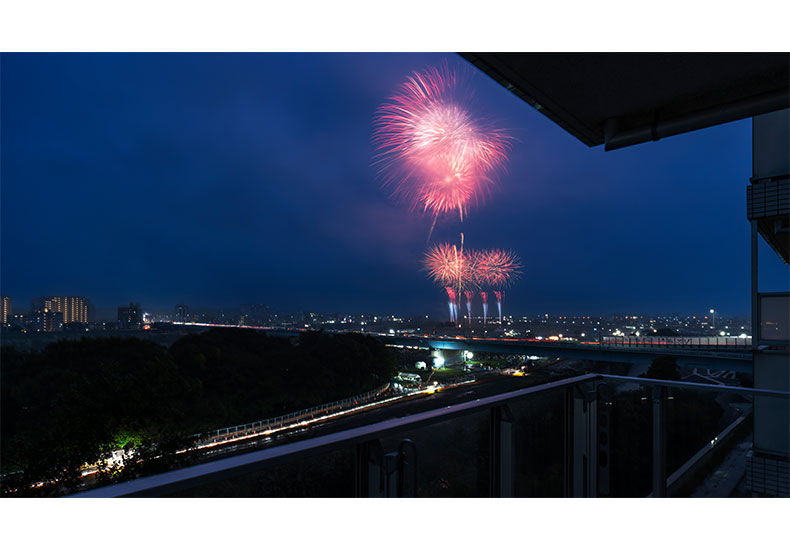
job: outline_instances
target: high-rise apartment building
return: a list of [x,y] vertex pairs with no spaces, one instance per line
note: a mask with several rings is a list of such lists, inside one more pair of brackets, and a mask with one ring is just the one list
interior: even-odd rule
[[10,296],[3,295],[2,300],[1,319],[2,325],[6,325],[10,323],[12,318],[12,300]]
[[86,297],[78,296],[41,296],[33,300],[31,308],[33,312],[39,311],[44,312],[50,311],[62,314],[62,323],[89,323],[93,321],[93,310],[92,305]]

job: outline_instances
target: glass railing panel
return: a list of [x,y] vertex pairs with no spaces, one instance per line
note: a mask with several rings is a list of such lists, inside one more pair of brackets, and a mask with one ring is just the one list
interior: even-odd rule
[[[752,398],[728,391],[703,390],[694,388],[664,387],[665,435],[667,497],[707,496],[728,497],[744,474],[745,454],[750,446],[752,429]],[[654,415],[657,411],[655,401],[657,397],[653,386],[607,380],[603,383],[611,388],[611,423],[609,432],[611,464],[608,474],[610,481],[610,495],[617,497],[643,497],[653,494],[653,462],[656,457],[654,443]],[[744,451],[734,464],[729,464],[718,474],[728,479],[727,486],[717,481],[705,488],[704,479],[719,469],[725,456],[738,446]],[[606,399],[599,399],[599,407],[605,407]],[[718,491],[711,492],[710,487],[720,486]],[[602,427],[599,423],[599,446]]]
[[[599,471],[599,487],[598,494],[602,496],[625,497],[643,497],[650,493],[652,481],[652,405],[650,389],[636,383],[614,383],[606,381],[605,388],[600,390],[599,408],[601,413],[608,412],[606,423],[598,422]],[[608,476],[608,487],[600,481],[602,475]],[[608,460],[602,460],[603,454],[608,454]],[[602,441],[602,433],[606,435],[606,440]]]
[[271,466],[263,465],[257,471],[219,481],[208,482],[197,487],[166,495],[171,497],[230,498],[260,497],[267,498],[319,498],[323,497],[338,498],[349,498],[354,496],[355,488],[355,448],[344,448],[339,450],[325,452],[315,456],[293,460],[283,464]]
[[564,493],[564,479],[565,401],[566,392],[565,388],[558,389],[531,395],[509,405],[515,424],[515,443],[514,496],[531,498],[538,497],[562,497]]
[[[668,496],[705,496],[728,497],[744,474],[746,452],[750,446],[753,426],[752,419],[752,398],[728,392],[704,391],[695,389],[669,388],[667,392],[667,462]],[[720,472],[719,479],[705,484],[705,478],[718,469],[725,456],[739,445],[743,448],[741,455],[735,462],[726,464]]]
[[766,341],[774,341],[787,342],[790,338],[790,293],[764,293],[760,295],[760,339]]
[[488,410],[467,415],[405,432],[396,436],[383,438],[381,441],[384,453],[395,452],[402,440],[407,438],[414,442],[417,453],[417,484],[416,497],[487,497],[489,493],[489,450],[490,416]]

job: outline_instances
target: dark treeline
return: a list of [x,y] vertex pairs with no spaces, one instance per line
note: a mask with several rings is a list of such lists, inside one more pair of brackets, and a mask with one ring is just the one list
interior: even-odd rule
[[[226,426],[260,420],[362,393],[387,383],[398,370],[395,354],[374,338],[357,334],[301,333],[297,339],[270,337],[259,331],[235,329],[213,329],[203,333],[184,336],[168,349],[155,343],[134,339],[102,338],[55,342],[39,352],[23,352],[7,347],[2,348],[1,378],[0,453],[4,495],[37,481],[60,479],[59,488],[77,483],[79,468],[109,456],[113,449],[135,447],[141,457],[165,454],[184,445],[191,435]],[[114,473],[123,478],[156,471],[155,461],[146,460],[145,471],[129,467]],[[159,468],[173,467],[171,460]]]

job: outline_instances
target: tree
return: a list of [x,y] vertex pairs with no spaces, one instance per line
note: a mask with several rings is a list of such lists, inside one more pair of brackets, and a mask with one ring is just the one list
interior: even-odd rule
[[662,356],[654,358],[651,365],[641,377],[666,380],[679,380],[681,379],[676,360],[676,358],[668,356]]

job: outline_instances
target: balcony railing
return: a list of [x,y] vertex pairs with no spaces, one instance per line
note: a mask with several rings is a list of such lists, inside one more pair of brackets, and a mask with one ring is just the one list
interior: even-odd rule
[[75,497],[166,496],[415,496],[526,497],[549,496],[663,496],[686,493],[705,471],[701,466],[718,450],[734,443],[751,424],[752,399],[757,396],[788,400],[788,392],[607,375],[589,374],[337,432],[78,493]]

